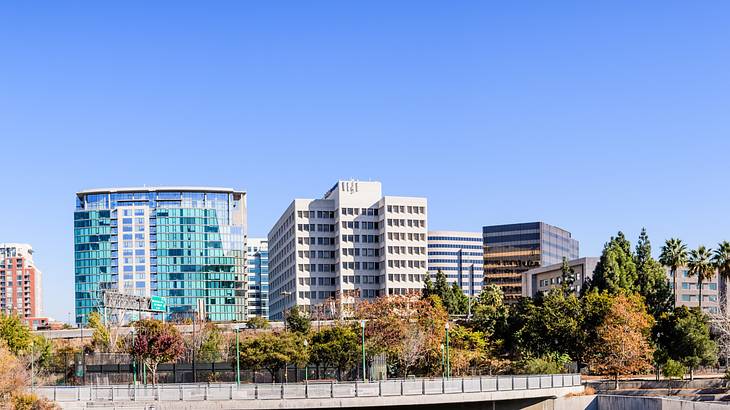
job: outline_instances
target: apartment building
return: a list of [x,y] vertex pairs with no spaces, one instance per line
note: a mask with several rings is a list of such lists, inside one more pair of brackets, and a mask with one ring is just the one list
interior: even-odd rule
[[[522,296],[529,297],[535,297],[539,293],[544,293],[554,288],[560,287],[562,283],[562,261],[559,263],[528,270],[522,277]],[[575,280],[573,287],[576,294],[579,294],[586,280],[592,278],[597,264],[600,258],[594,257],[585,257],[567,261],[570,268],[572,268]]]
[[268,256],[268,240],[264,238],[248,238],[247,243],[247,268],[248,272],[247,291],[248,317],[258,316],[268,319],[269,314],[268,301],[269,287]]
[[33,260],[33,249],[31,245],[22,243],[0,243],[0,310],[5,314],[16,314],[31,326],[48,319],[42,317],[42,273]]

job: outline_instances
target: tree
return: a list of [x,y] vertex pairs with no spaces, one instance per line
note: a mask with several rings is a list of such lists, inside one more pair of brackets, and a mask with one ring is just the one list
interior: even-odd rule
[[652,353],[653,349],[646,338],[653,324],[653,318],[647,312],[641,297],[635,295],[627,296],[621,293],[615,297],[603,322],[597,329],[597,342],[590,354],[589,364],[595,373],[614,376],[615,385],[618,389],[618,379],[620,375],[640,372],[651,367]]
[[669,312],[674,306],[674,299],[672,290],[664,269],[651,255],[651,245],[645,228],[643,228],[637,243],[634,259],[637,271],[637,290],[644,297],[651,314],[657,319],[662,312]]
[[516,369],[519,374],[555,374],[564,373],[567,371],[567,367],[571,360],[570,356],[566,354],[552,353],[550,354],[546,354],[535,358],[531,357],[517,363]]
[[431,279],[430,274],[426,274],[425,276],[424,274],[424,281],[422,293],[422,298],[425,299],[429,298],[431,295],[435,294],[435,290],[433,281]]
[[682,379],[686,371],[686,367],[679,362],[669,358],[662,368],[662,373],[665,377],[669,379],[668,389],[668,393],[671,395],[672,380],[677,379]]
[[473,316],[471,322],[472,327],[481,332],[487,337],[493,340],[503,339],[507,324],[509,313],[509,309],[504,303],[504,296],[501,288],[493,284],[484,286],[473,307]]
[[457,282],[453,282],[450,290],[453,303],[453,314],[465,314],[468,310],[470,301]]
[[724,241],[719,244],[717,249],[713,253],[712,261],[718,273],[720,296],[720,309],[724,312],[727,308],[727,289],[728,287],[727,282],[730,277],[730,242]]
[[681,240],[677,238],[669,238],[661,248],[661,253],[658,261],[663,265],[670,268],[673,281],[673,290],[676,295],[678,283],[677,273],[678,269],[686,264],[687,260],[687,248],[685,244],[683,244]]
[[19,356],[30,350],[32,339],[32,334],[29,327],[24,323],[22,321],[18,315],[15,314],[3,315],[0,318],[0,340],[2,340],[13,355]]
[[269,322],[266,318],[258,316],[254,316],[247,320],[246,323],[247,328],[252,329],[266,329],[270,328],[270,324]]
[[141,359],[149,368],[152,374],[152,380],[153,384],[157,384],[157,368],[159,363],[175,361],[184,355],[185,349],[185,344],[183,339],[176,327],[172,324],[153,319],[143,319],[133,323],[134,331],[128,336],[127,345],[127,349],[130,354]]
[[[267,370],[271,374],[272,380],[276,381],[278,373],[289,364],[304,365],[308,360],[308,353],[304,347],[304,339],[301,334],[288,331],[283,332],[262,332],[247,338],[239,342],[239,352],[240,362],[243,366],[256,371],[263,369]],[[235,342],[232,350],[235,351]],[[235,361],[235,355],[233,357]]]
[[[417,366],[425,373],[435,374],[441,370],[441,354],[440,345],[445,342],[445,326],[448,316],[438,296],[433,295],[426,301],[415,295],[391,295],[364,302],[358,311],[358,318],[366,320],[365,334],[367,354],[371,357],[382,353],[386,354],[390,373],[402,375]],[[414,338],[415,334],[424,342],[417,342]],[[415,363],[410,359],[419,358]]]
[[112,349],[110,332],[108,327],[103,324],[102,318],[98,311],[93,311],[88,317],[88,324],[93,330],[91,345],[94,351],[101,352],[110,352]]
[[566,296],[571,293],[575,290],[574,286],[576,277],[574,269],[570,266],[566,257],[562,257],[561,276],[561,287],[562,291]]
[[351,325],[336,324],[335,326],[323,329],[317,332],[312,336],[311,345],[311,361],[322,366],[325,372],[329,368],[335,368],[337,371],[338,379],[342,379],[342,372],[353,368],[358,362],[359,355],[360,339],[357,330]]
[[6,346],[0,346],[0,407],[5,408],[13,408],[9,406],[11,398],[24,390],[27,380],[27,375],[25,367],[11,351]]
[[200,345],[198,348],[197,359],[206,362],[215,362],[221,359],[222,355],[221,352],[221,348],[223,345],[224,338],[222,332],[215,324],[209,322],[205,324],[201,330],[202,337]]
[[668,358],[678,361],[689,369],[690,378],[693,379],[693,370],[702,365],[710,365],[716,363],[716,344],[711,340],[710,335],[709,323],[706,315],[697,309],[691,309],[684,306],[679,306],[670,314],[665,314],[660,318],[654,331],[656,339],[661,347],[667,354]]
[[298,306],[294,306],[289,312],[286,318],[286,323],[288,330],[297,333],[304,334],[308,333],[311,327],[311,323],[309,318],[304,314],[300,310]]
[[711,260],[712,256],[711,250],[702,245],[695,250],[690,251],[687,263],[689,277],[697,277],[697,284],[699,292],[699,309],[702,310],[703,288],[704,281],[711,279],[715,271],[715,267]]
[[[449,285],[446,275],[439,269],[436,275],[436,279],[433,293],[440,298],[444,307],[450,315],[461,313],[459,303],[458,294],[454,292],[454,287]],[[459,288],[459,293],[463,293]]]
[[617,293],[621,290],[635,291],[637,287],[637,274],[636,267],[631,249],[631,245],[622,232],[618,232],[617,237],[612,237],[605,245],[601,256],[596,266],[590,287],[599,290],[606,290],[613,294]]

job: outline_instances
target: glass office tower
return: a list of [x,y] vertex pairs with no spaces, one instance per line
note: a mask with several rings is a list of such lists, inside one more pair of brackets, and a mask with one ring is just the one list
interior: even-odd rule
[[485,285],[494,284],[500,287],[504,291],[506,301],[514,301],[522,296],[522,276],[524,272],[534,268],[562,262],[562,258],[575,259],[579,258],[579,242],[571,237],[571,233],[563,229],[541,222],[511,224],[488,226],[483,227],[484,265]]
[[[102,291],[107,289],[140,296],[160,296],[165,298],[168,306],[166,316],[170,320],[189,317],[197,313],[213,321],[246,320],[246,257],[245,250],[247,219],[245,192],[224,188],[170,187],[152,188],[139,188],[97,189],[78,192],[74,217],[75,281],[76,323],[86,323],[89,314],[98,308]],[[200,305],[205,311],[199,312]]]

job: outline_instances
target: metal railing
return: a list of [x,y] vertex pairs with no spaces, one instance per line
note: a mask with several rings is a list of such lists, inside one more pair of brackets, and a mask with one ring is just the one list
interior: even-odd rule
[[52,401],[61,402],[83,401],[90,402],[130,401],[254,400],[274,400],[287,399],[376,397],[493,392],[546,389],[551,388],[581,386],[581,374],[555,374],[553,375],[515,375],[450,378],[429,378],[367,382],[314,382],[282,384],[183,384],[122,386],[115,385],[77,386],[52,386],[36,387],[34,392]]

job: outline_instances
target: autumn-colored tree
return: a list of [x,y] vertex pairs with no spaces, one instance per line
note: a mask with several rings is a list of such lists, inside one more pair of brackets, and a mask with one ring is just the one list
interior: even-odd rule
[[618,379],[620,375],[637,373],[651,368],[653,350],[647,338],[653,323],[653,317],[647,313],[646,306],[640,296],[619,294],[612,301],[611,306],[602,323],[597,327],[597,341],[590,354],[589,364],[593,372],[597,374],[614,376],[615,386],[618,387]]
[[4,346],[0,346],[0,408],[10,408],[9,404],[13,396],[22,392],[25,386],[27,379],[27,375],[25,367],[9,349]]
[[93,312],[88,315],[88,325],[93,331],[91,345],[94,351],[101,352],[111,352],[115,346],[112,345],[111,338],[110,328],[104,324],[101,315],[96,311]]
[[388,296],[365,302],[358,308],[358,318],[366,320],[366,343],[367,355],[372,356],[381,353],[387,353],[389,367],[399,375],[404,375],[409,371],[417,367],[428,373],[434,374],[440,371],[441,361],[441,345],[445,340],[445,325],[448,316],[439,298],[433,295],[427,299],[420,299],[418,294]]
[[135,357],[140,358],[149,368],[152,374],[152,383],[156,385],[157,379],[157,368],[160,363],[175,361],[184,355],[185,349],[185,344],[183,339],[176,327],[172,324],[153,319],[142,319],[133,324],[134,330],[129,336],[126,344],[128,352]]

